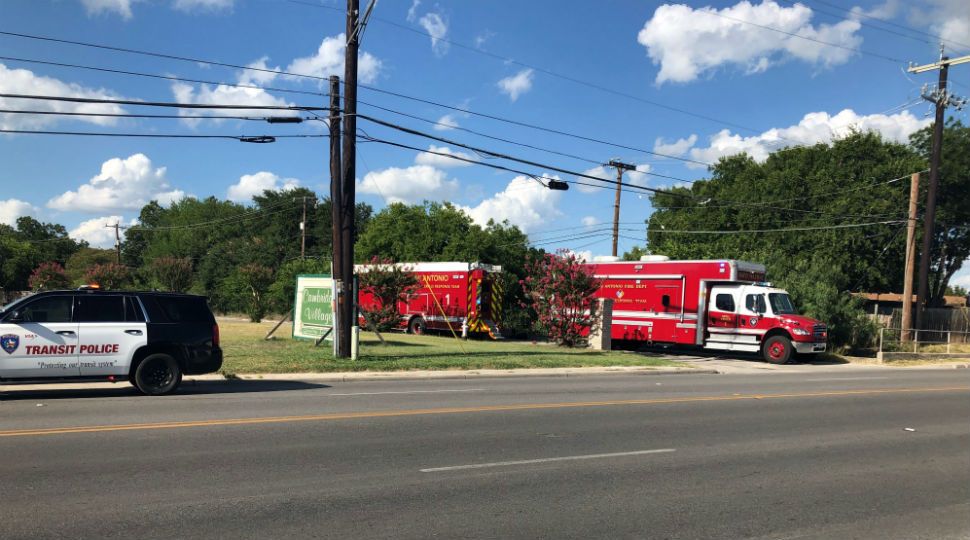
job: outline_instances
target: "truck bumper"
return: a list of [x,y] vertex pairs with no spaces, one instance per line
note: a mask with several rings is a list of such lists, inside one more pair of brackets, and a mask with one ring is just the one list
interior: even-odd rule
[[810,354],[824,352],[826,349],[826,342],[794,342],[793,344],[796,352],[800,354]]

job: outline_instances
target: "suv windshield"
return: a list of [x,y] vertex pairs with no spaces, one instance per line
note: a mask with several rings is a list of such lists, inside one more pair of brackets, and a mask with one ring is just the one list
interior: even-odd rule
[[773,313],[778,315],[791,314],[797,314],[788,294],[784,293],[769,293],[769,300]]

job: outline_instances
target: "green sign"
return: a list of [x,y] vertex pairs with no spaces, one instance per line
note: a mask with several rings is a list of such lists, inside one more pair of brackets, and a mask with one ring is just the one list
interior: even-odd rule
[[332,341],[334,336],[333,328],[334,324],[334,284],[332,278],[326,275],[298,275],[297,280],[294,316],[293,338],[318,339],[326,334],[326,339]]

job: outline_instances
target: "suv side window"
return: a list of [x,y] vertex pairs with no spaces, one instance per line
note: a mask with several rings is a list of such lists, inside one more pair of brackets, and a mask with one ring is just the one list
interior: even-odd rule
[[80,295],[76,297],[77,299],[77,307],[76,318],[77,322],[87,323],[92,322],[125,322],[124,296],[88,295]]
[[44,323],[56,323],[71,322],[72,318],[73,302],[73,295],[57,295],[55,296],[46,296],[27,303],[23,306],[16,310],[19,314],[19,320],[23,322]]
[[145,316],[137,298],[133,296],[125,296],[125,318],[126,322],[145,322]]
[[721,293],[716,295],[715,304],[718,310],[734,313],[735,309],[735,305],[733,295]]

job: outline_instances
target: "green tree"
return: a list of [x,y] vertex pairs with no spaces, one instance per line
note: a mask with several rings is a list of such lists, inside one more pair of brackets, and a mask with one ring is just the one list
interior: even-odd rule
[[65,265],[65,269],[70,282],[75,285],[81,285],[85,274],[96,265],[116,262],[117,256],[114,250],[85,247],[80,249],[70,256]]
[[624,253],[621,260],[628,261],[639,261],[642,256],[645,256],[650,254],[649,250],[646,249],[639,246],[633,246],[630,250]]
[[247,315],[249,315],[251,322],[260,322],[265,315],[267,309],[266,298],[266,293],[273,280],[273,274],[272,269],[257,263],[252,263],[243,266],[237,270],[240,283],[244,285],[245,289],[243,293],[248,295]]
[[29,280],[29,284],[32,291],[39,291],[65,289],[69,287],[70,281],[63,268],[58,262],[46,262],[39,265],[31,274]]
[[330,261],[317,259],[296,259],[283,263],[277,271],[275,279],[268,289],[268,301],[271,309],[279,313],[286,313],[292,311],[296,289],[296,277],[301,274],[321,274],[330,272]]

